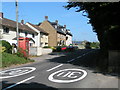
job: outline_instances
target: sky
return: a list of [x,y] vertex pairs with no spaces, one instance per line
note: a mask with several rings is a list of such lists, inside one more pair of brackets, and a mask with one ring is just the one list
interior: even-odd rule
[[[70,30],[73,35],[73,40],[79,41],[83,41],[86,40],[91,42],[95,42],[98,41],[97,37],[95,32],[93,32],[92,27],[89,23],[88,25],[87,23],[89,19],[86,17],[82,16],[82,12],[75,12],[75,10],[77,9],[73,8],[69,10],[65,9],[63,6],[67,5],[67,2],[18,2],[18,7],[19,13],[18,11],[19,17],[19,22],[23,19],[25,22],[29,22],[34,24],[38,24],[40,22],[45,21],[44,16],[48,16],[48,20],[52,22],[55,22],[53,21],[58,20],[59,24],[62,25],[66,25],[68,30],[69,28]],[[3,12],[4,14],[4,18],[10,19],[15,21],[16,19],[16,13],[15,2],[2,2],[2,9],[0,9],[0,12]]]

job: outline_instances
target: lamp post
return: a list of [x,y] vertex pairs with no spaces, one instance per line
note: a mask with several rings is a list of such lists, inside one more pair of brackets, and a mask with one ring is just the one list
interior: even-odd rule
[[16,32],[17,42],[17,50],[18,52],[19,42],[19,35],[18,22],[18,0],[16,0],[16,28],[17,34]]

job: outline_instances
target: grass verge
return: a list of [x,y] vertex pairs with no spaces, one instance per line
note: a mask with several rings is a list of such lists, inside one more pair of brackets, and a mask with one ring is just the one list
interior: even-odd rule
[[24,64],[27,63],[34,62],[34,60],[27,59],[20,57],[16,56],[18,55],[9,54],[4,52],[3,54],[2,52],[2,68],[8,67],[14,65]]

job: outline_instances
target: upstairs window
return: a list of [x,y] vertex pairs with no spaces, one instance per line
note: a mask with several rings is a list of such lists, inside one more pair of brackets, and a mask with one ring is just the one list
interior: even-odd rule
[[57,25],[55,25],[56,30],[57,29]]
[[25,32],[25,36],[27,36],[27,34],[29,33]]
[[35,34],[32,34],[33,39],[35,36]]
[[3,27],[3,33],[9,33],[9,28],[7,27]]

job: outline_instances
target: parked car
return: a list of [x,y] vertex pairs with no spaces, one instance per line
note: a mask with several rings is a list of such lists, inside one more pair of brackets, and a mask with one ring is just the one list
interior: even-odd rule
[[62,47],[61,50],[66,50],[68,48],[66,47]]

